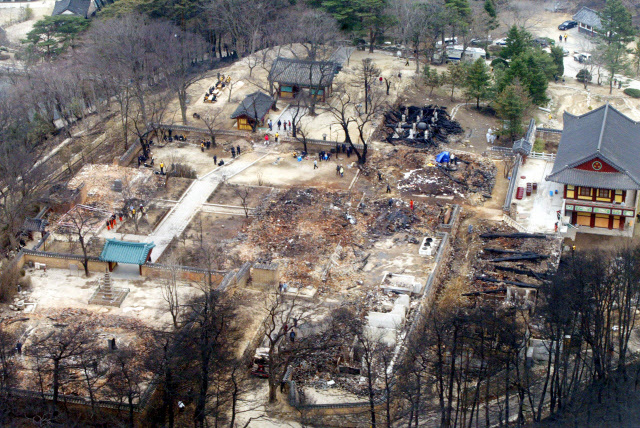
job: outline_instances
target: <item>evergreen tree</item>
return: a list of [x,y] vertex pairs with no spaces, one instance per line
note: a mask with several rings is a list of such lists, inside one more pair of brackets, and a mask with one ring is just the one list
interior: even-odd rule
[[505,121],[506,133],[512,142],[524,132],[523,123],[523,118],[531,104],[529,97],[525,88],[524,89],[517,80],[514,83],[507,86],[497,95],[494,102],[496,111],[499,117]]
[[597,48],[596,56],[604,66],[609,73],[610,94],[612,93],[613,85],[613,80],[616,74],[626,71],[629,65],[628,53],[626,47],[627,44],[632,41],[636,32],[633,26],[631,15],[620,0],[607,0],[605,7],[599,14],[601,22],[601,26],[598,30],[600,42]]
[[531,45],[532,35],[523,28],[520,28],[514,25],[508,31],[506,41],[506,45],[500,52],[500,56],[504,58],[514,58],[525,52]]
[[90,21],[80,16],[66,15],[60,15],[56,16],[47,16],[35,23],[32,30],[27,34],[26,39],[21,42],[27,44],[27,48],[30,54],[42,57],[47,60],[50,60],[62,53],[69,47],[74,47],[74,43],[79,34],[88,28]]
[[435,68],[431,68],[429,65],[425,65],[423,72],[423,79],[426,86],[430,88],[429,96],[431,95],[435,87],[439,85],[441,80],[437,70]]
[[551,46],[551,56],[556,67],[556,72],[554,75],[560,78],[564,75],[564,56],[563,49],[559,46]]
[[468,0],[445,0],[445,6],[450,9],[453,13],[453,19],[456,21],[463,22],[469,24],[472,19],[472,10],[469,4]]
[[493,0],[485,0],[484,7],[485,12],[492,18],[497,18],[497,14],[494,2]]
[[451,89],[451,100],[454,101],[454,92],[455,88],[464,83],[466,78],[466,68],[459,62],[455,63],[451,63],[448,65],[446,77],[446,83],[450,85]]
[[465,82],[466,94],[470,97],[476,99],[477,109],[479,109],[479,103],[481,99],[486,99],[490,85],[490,79],[489,70],[483,58],[479,58],[471,64],[467,71]]
[[356,33],[369,39],[371,53],[376,38],[381,35],[384,29],[390,22],[391,18],[386,12],[388,4],[388,0],[324,0],[319,3],[322,9],[332,14],[338,22],[343,30]]

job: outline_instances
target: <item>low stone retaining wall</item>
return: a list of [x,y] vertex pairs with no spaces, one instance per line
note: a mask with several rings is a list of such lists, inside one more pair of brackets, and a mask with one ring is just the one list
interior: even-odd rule
[[[45,264],[49,268],[69,269],[71,265],[76,265],[79,271],[83,271],[83,256],[70,254],[52,253],[22,249],[23,255],[20,267],[29,262]],[[108,268],[108,263],[93,256],[88,257],[88,268],[90,272],[105,272]]]

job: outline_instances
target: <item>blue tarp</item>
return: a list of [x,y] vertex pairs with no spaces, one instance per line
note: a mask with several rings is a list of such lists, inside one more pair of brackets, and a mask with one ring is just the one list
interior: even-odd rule
[[435,159],[439,163],[448,163],[450,160],[450,156],[449,152],[445,151],[438,154]]

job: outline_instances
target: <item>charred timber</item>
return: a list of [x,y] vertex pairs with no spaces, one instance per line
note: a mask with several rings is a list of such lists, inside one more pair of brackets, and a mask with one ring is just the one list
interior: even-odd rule
[[504,233],[487,233],[479,235],[481,238],[488,239],[506,238],[529,239],[546,239],[547,235],[543,234],[521,233],[512,233],[508,234]]
[[549,258],[549,256],[532,253],[533,254],[512,255],[514,256],[491,259],[487,261],[494,262],[515,261],[526,260],[537,261]]
[[494,294],[503,293],[507,291],[506,288],[499,288],[501,289],[496,289],[479,291],[475,292],[463,293],[462,296],[479,296],[483,294]]
[[501,279],[497,279],[488,277],[476,276],[475,279],[478,280],[486,282],[495,283],[502,283],[506,284],[515,285],[524,288],[530,288],[537,289],[540,287],[539,285],[526,283],[515,281]]
[[525,269],[521,269],[505,266],[501,266],[497,265],[499,266],[495,266],[495,270],[500,271],[511,272],[517,274],[529,276],[533,277],[542,281],[548,282],[552,276],[551,274],[546,272],[544,273],[540,273]]

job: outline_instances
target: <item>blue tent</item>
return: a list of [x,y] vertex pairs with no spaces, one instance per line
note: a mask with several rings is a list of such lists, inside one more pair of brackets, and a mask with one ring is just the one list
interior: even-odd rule
[[435,159],[439,163],[446,163],[450,162],[450,156],[449,152],[445,151],[438,154]]

